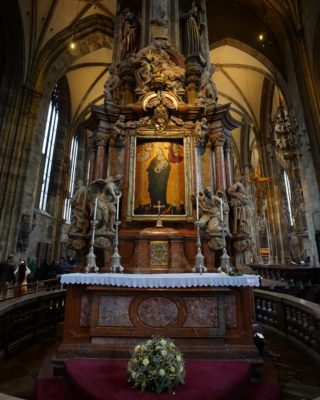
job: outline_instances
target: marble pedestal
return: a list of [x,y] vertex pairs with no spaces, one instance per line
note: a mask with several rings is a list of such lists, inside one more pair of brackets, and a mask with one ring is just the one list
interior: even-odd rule
[[186,272],[191,271],[192,268],[187,261],[184,251],[184,239],[179,232],[172,228],[160,227],[153,227],[151,228],[147,228],[141,231],[135,240],[135,249],[133,263],[133,267],[128,269],[129,272],[140,273],[167,273]]

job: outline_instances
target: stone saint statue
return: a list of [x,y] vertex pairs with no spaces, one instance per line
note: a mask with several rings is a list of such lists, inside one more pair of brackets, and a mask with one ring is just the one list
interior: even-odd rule
[[253,204],[250,197],[246,192],[245,188],[241,182],[236,182],[228,189],[229,201],[233,214],[232,229],[231,233],[236,235],[239,234],[251,235],[251,230],[253,222],[254,213],[254,209]]
[[119,96],[118,89],[120,84],[120,80],[118,76],[117,70],[114,66],[110,66],[109,69],[109,76],[104,86],[104,97],[105,103],[109,102],[113,102],[117,103],[119,100]]
[[70,201],[71,209],[72,207],[71,221],[71,225],[69,231],[71,233],[76,233],[85,234],[89,226],[89,215],[88,196],[87,185],[86,187],[81,179],[77,183],[77,189],[74,194]]
[[200,20],[200,13],[194,0],[192,3],[191,9],[185,16],[186,22],[185,51],[185,57],[198,57],[201,63],[205,65],[205,59],[203,53],[202,36],[203,24]]
[[126,131],[125,133],[126,126],[125,117],[124,115],[120,115],[119,118],[114,125],[115,137],[116,140],[124,141],[125,139]]
[[200,223],[201,221],[203,226],[207,226],[207,231],[211,234],[220,233],[224,230],[223,211],[220,198],[218,195],[213,194],[210,188],[205,188],[203,192],[199,192],[199,207],[201,214]]
[[[92,183],[92,186],[98,187],[98,192],[96,196],[97,201],[96,220],[97,233],[106,233],[115,231],[114,226],[116,214],[116,196],[121,194],[119,186],[122,176],[118,175],[114,177],[110,176],[105,179],[100,179]],[[92,210],[91,214],[93,215],[94,201],[91,206],[92,206]]]
[[204,117],[200,120],[202,121],[196,121],[195,126],[195,136],[198,144],[203,145],[204,145],[205,141],[206,134],[208,129],[207,123],[207,119]]
[[130,12],[130,8],[126,8],[123,12],[123,16],[121,28],[120,39],[120,61],[124,60],[128,56],[136,52],[138,48],[137,43],[138,26],[138,22],[134,13]]
[[202,74],[201,79],[201,83],[200,90],[198,94],[197,104],[200,106],[204,106],[211,103],[216,104],[218,99],[216,86],[212,78],[212,76],[215,71],[215,65],[211,64],[209,68],[206,68]]
[[227,201],[226,194],[222,191],[218,191],[220,190],[216,191],[216,195],[220,200],[220,214],[222,210],[222,222],[221,224],[222,228],[228,236],[230,235],[229,220],[229,213],[230,209]]

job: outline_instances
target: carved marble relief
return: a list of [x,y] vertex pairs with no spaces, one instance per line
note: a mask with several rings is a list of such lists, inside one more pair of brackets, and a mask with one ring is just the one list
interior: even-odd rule
[[178,317],[179,312],[176,304],[171,300],[167,298],[161,297],[153,297],[142,301],[138,309],[138,315],[142,322],[149,326],[159,327],[163,327],[173,323]]
[[101,296],[100,299],[99,309],[98,324],[100,326],[132,326],[132,323],[130,319],[128,310],[133,299],[133,296]]
[[183,325],[185,327],[218,327],[218,301],[216,297],[185,297],[184,301],[186,305],[187,312],[187,316],[185,321]]

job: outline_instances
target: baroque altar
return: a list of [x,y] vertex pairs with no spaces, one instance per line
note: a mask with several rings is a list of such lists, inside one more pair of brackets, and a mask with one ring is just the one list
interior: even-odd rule
[[[124,1],[119,1],[113,57],[113,62],[109,69],[109,77],[104,86],[104,105],[92,105],[90,118],[83,124],[89,133],[90,171],[88,184],[80,182],[72,200],[72,220],[69,232],[69,246],[76,250],[78,259],[85,267],[87,254],[96,256],[99,274],[80,274],[83,281],[79,282],[73,274],[64,282],[68,284],[66,313],[63,341],[57,352],[57,359],[77,355],[126,357],[133,344],[142,338],[154,335],[172,336],[177,339],[189,357],[245,358],[258,359],[252,336],[254,311],[251,278],[230,277],[217,274],[222,258],[227,259],[229,251],[234,269],[239,269],[243,265],[244,254],[252,249],[253,207],[243,181],[234,182],[232,160],[232,130],[241,124],[230,115],[230,104],[218,104],[218,92],[213,80],[215,68],[210,62],[206,23],[205,2],[172,2],[161,0],[151,0],[150,4],[142,0],[137,15],[126,8]],[[150,287],[123,286],[123,278],[115,285],[109,280],[102,283],[103,278],[112,274],[100,274],[111,270],[116,257],[127,278],[148,280],[144,274],[154,274],[155,279],[161,282],[161,274],[168,274],[169,279],[177,274],[176,282],[192,278],[198,259],[205,264],[203,278],[206,285]]]
[[[98,267],[105,272],[109,270],[115,233],[116,196],[122,195],[119,204],[119,252],[125,272],[162,272],[191,271],[194,265],[196,233],[194,222],[198,220],[201,233],[202,249],[208,271],[217,271],[223,251],[227,248],[235,267],[241,267],[245,260],[245,254],[253,250],[253,205],[244,180],[234,182],[232,159],[232,131],[241,124],[232,117],[229,104],[218,104],[218,92],[213,80],[215,68],[210,62],[206,24],[205,2],[183,2],[179,5],[161,0],[152,0],[149,8],[142,0],[140,13],[135,14],[120,3],[112,63],[109,69],[109,76],[104,86],[104,105],[91,105],[91,116],[83,123],[88,133],[88,147],[90,163],[89,180],[86,185],[82,180],[72,198],[72,220],[69,232],[69,245],[77,251],[77,259],[84,265],[92,233],[91,223],[96,205],[96,228],[94,244]],[[162,261],[158,264],[150,256],[162,252]],[[179,254],[180,266],[172,262],[172,256]],[[163,227],[152,231],[159,219]],[[147,251],[147,260],[140,260],[143,251]],[[179,19],[182,36],[175,28]],[[147,26],[151,27],[142,35],[141,28]]]

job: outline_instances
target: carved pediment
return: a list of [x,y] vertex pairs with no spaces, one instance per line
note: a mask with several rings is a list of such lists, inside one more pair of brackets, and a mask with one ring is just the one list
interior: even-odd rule
[[140,92],[143,96],[149,92],[161,90],[173,93],[176,96],[180,99],[181,90],[185,80],[185,68],[180,56],[173,56],[173,50],[165,47],[161,41],[155,41],[153,44],[141,50],[132,56],[131,61],[135,70],[135,77],[137,85],[137,92]]

